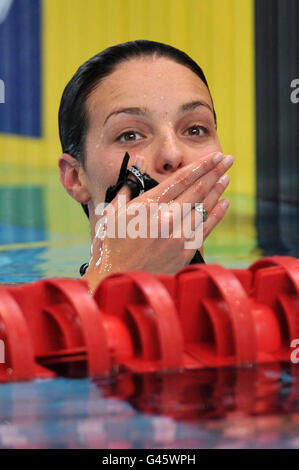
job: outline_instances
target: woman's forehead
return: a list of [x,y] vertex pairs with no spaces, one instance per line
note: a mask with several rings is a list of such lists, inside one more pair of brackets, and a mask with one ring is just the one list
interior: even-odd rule
[[138,106],[147,105],[155,107],[159,106],[175,108],[176,104],[179,106],[185,101],[199,99],[205,101],[211,108],[213,107],[211,97],[208,88],[200,78],[191,70],[187,67],[176,62],[171,59],[163,57],[142,57],[125,61],[119,64],[113,73],[103,79],[90,95],[87,101],[87,105],[90,115],[101,113],[104,118],[105,113],[110,112],[115,107],[124,106]]

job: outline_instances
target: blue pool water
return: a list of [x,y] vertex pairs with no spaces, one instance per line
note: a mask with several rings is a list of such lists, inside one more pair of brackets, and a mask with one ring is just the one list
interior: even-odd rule
[[[60,378],[53,380],[37,380],[26,383],[0,384],[0,448],[245,448],[299,447],[299,366],[278,364],[259,368],[206,370],[176,374],[157,374],[133,375],[127,374],[97,382],[85,378],[79,379]],[[89,228],[81,208],[68,197],[58,181],[57,172],[31,169],[27,184],[23,184],[26,175],[17,167],[3,169],[0,190],[0,283],[22,283],[50,277],[65,277],[78,278],[78,267],[89,258]],[[262,254],[256,247],[256,233],[252,208],[255,203],[232,198],[232,205],[228,215],[206,244],[205,258],[208,263],[219,263],[228,267],[247,267]]]
[[179,374],[158,374],[143,376],[122,375],[117,378],[96,383],[87,379],[72,379],[38,380],[28,383],[1,384],[0,389],[0,448],[105,448],[110,449],[199,448],[299,448],[299,381],[298,368],[280,367],[263,367],[244,370],[223,369]]

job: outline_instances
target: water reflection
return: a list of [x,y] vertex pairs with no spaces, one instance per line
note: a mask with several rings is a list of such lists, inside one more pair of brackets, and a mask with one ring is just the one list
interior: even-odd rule
[[122,374],[114,382],[104,385],[99,384],[106,396],[112,396],[126,400],[138,411],[143,412],[167,415],[175,419],[190,422],[201,420],[226,418],[233,413],[255,416],[259,415],[287,413],[299,410],[299,367],[294,365],[273,364],[249,368],[226,368],[184,372],[180,374]]
[[0,385],[0,446],[6,448],[197,448],[249,447],[253,448],[284,447],[299,447],[299,365],[274,364],[244,369],[231,368],[184,372],[179,374],[137,374],[123,373],[114,378],[93,382],[87,379],[76,380],[72,379],[41,380],[27,383],[4,384]]

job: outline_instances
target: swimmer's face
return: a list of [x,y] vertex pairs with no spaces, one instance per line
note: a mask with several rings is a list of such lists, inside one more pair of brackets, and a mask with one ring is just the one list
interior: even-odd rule
[[128,151],[131,157],[129,167],[137,156],[144,156],[146,164],[146,171],[151,177],[160,182],[182,167],[212,152],[221,151],[214,120],[212,101],[207,87],[196,74],[186,67],[167,58],[146,57],[133,59],[120,64],[113,73],[103,80],[88,98],[86,105],[89,118],[89,127],[85,143],[85,166],[84,177],[91,200],[91,208],[104,200],[107,187],[115,184],[125,152]]

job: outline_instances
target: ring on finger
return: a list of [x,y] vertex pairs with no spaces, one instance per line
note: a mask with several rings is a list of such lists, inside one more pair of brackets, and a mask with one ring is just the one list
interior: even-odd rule
[[201,214],[202,216],[203,222],[205,222],[207,220],[208,216],[207,210],[204,208],[202,203],[195,203],[195,210]]

